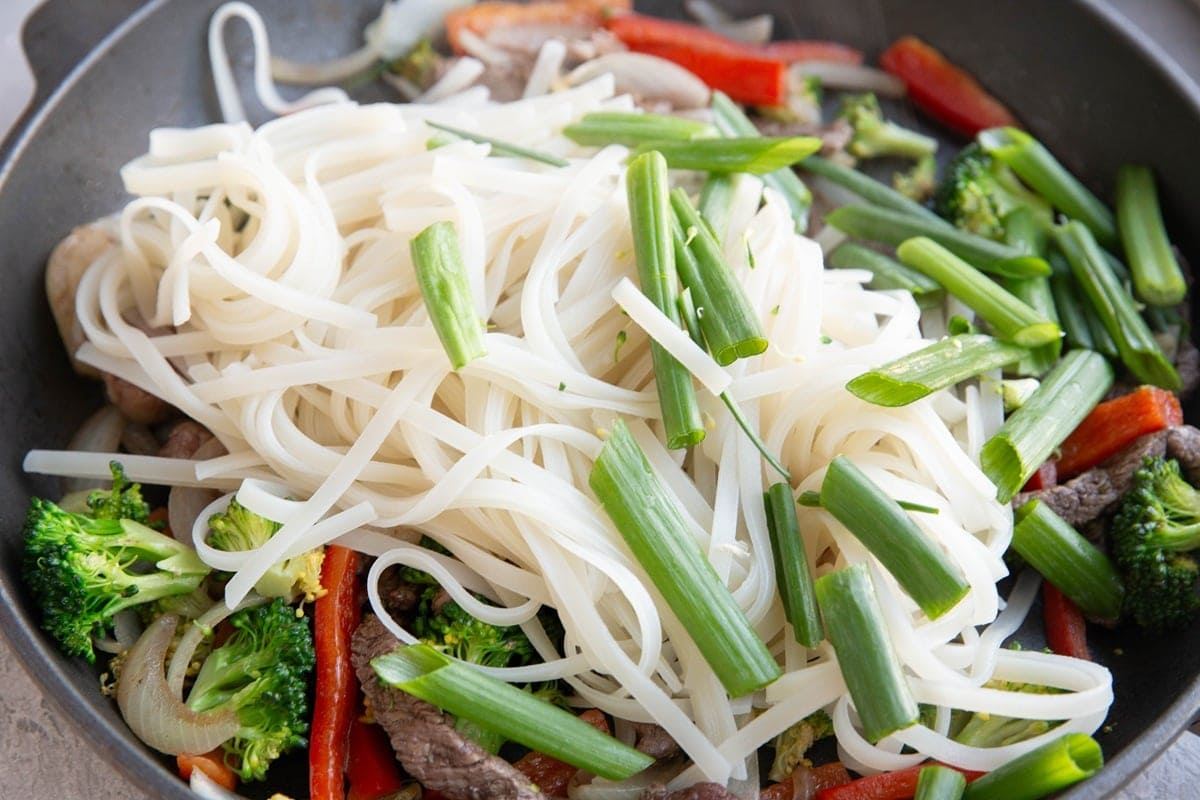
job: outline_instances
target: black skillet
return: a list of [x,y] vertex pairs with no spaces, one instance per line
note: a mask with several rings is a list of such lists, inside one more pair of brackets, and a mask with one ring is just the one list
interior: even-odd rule
[[[167,764],[130,735],[111,703],[97,692],[96,672],[80,661],[64,659],[39,631],[19,579],[21,519],[30,493],[56,494],[54,483],[21,473],[21,458],[29,448],[62,446],[100,396],[72,375],[45,307],[40,270],[50,249],[72,226],[112,212],[125,201],[115,169],[145,149],[148,130],[160,125],[193,126],[216,120],[217,112],[207,65],[205,23],[220,0],[106,0],[51,0],[26,27],[30,56],[43,88],[61,85],[48,97],[43,90],[24,130],[6,144],[0,182],[0,239],[6,280],[0,298],[0,423],[5,469],[0,470],[0,624],[21,661],[95,746],[144,791],[163,798],[191,797]],[[1099,0],[957,0],[782,0],[776,3],[741,0],[722,4],[739,13],[774,12],[778,35],[829,38],[860,46],[873,56],[900,34],[917,33],[978,75],[1061,158],[1106,197],[1117,165],[1133,158],[1155,167],[1174,236],[1195,264],[1200,260],[1200,202],[1191,195],[1200,182],[1200,93],[1152,42],[1128,26]],[[1106,729],[1098,734],[1109,762],[1100,774],[1065,797],[1104,797],[1125,784],[1169,744],[1200,707],[1200,631],[1199,626],[1177,636],[1148,640],[1129,630],[1092,633],[1093,653],[1113,671],[1117,697]],[[280,52],[301,60],[333,56],[357,46],[362,25],[378,10],[379,0],[256,0]],[[268,790],[306,796],[302,762],[295,760],[290,779],[278,774]],[[133,12],[68,75],[83,41]],[[678,2],[638,2],[641,10],[678,15]],[[1027,645],[1039,646],[1036,630],[1021,635]],[[230,48],[247,53],[244,36]]]

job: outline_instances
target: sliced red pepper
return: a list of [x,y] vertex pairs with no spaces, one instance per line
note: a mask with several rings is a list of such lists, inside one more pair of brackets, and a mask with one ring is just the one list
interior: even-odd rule
[[937,121],[954,131],[968,137],[974,137],[979,131],[993,127],[1018,125],[1015,117],[1001,102],[989,93],[966,71],[945,59],[940,52],[913,36],[907,36],[898,40],[881,55],[880,62],[882,68],[903,81],[914,104]]
[[1183,413],[1177,396],[1172,392],[1153,386],[1143,386],[1130,393],[1098,404],[1061,445],[1057,468],[1060,479],[1067,480],[1093,467],[1111,457],[1141,436],[1183,423]]
[[316,669],[316,687],[309,753],[311,800],[343,800],[345,796],[345,777],[350,727],[357,710],[358,684],[351,661],[351,637],[361,618],[361,611],[357,595],[358,554],[353,550],[331,544],[326,550],[322,567],[321,584],[327,593],[315,601],[314,614]]
[[1051,460],[1043,463],[1039,468],[1029,479],[1023,488],[1023,491],[1038,491],[1051,488],[1057,485],[1057,465],[1055,461]]
[[[577,772],[578,768],[543,753],[531,750],[515,762],[514,766],[533,782],[546,797],[566,798],[568,785]],[[610,733],[607,719],[603,713],[597,709],[589,709],[578,715],[581,719],[606,734]]]
[[349,783],[348,800],[379,800],[400,791],[404,785],[403,777],[388,737],[379,725],[366,723],[359,719],[353,719],[349,734],[349,752],[346,772]]
[[[818,792],[822,790],[837,787],[851,782],[850,774],[840,760],[807,769],[810,792]],[[760,792],[759,800],[791,800],[796,796],[795,779],[795,772],[782,781],[766,787]]]
[[632,0],[535,0],[535,2],[481,2],[448,12],[444,20],[450,44],[455,51],[462,54],[461,36],[463,31],[468,31],[484,39],[494,29],[511,26],[575,26],[601,28],[608,14],[631,10]]
[[1056,654],[1091,661],[1090,651],[1087,644],[1086,623],[1082,613],[1074,603],[1052,584],[1043,580],[1043,609],[1044,627],[1048,646]]
[[606,24],[609,30],[630,49],[669,60],[689,70],[711,87],[724,92],[737,101],[753,105],[774,106],[782,105],[787,99],[788,81],[786,63],[782,60],[764,55],[757,47],[736,41],[701,27],[686,23],[633,14],[624,14],[609,18]]
[[237,775],[225,762],[224,751],[219,747],[211,751],[201,754],[177,754],[177,769],[181,778],[186,781],[190,781],[193,771],[198,769],[214,782],[231,792],[236,790],[238,783]]
[[[920,770],[935,762],[929,762],[912,767],[858,779],[846,784],[821,790],[816,795],[816,800],[911,800],[915,793]],[[986,773],[951,767],[962,773],[970,783]]]
[[858,65],[863,63],[864,57],[862,51],[837,42],[813,40],[780,40],[766,43],[755,48],[762,55],[789,63],[816,61]]

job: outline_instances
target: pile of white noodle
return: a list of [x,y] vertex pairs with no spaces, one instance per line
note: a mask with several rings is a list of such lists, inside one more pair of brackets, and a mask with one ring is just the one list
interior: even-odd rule
[[[635,272],[624,188],[625,148],[584,149],[563,138],[560,129],[591,110],[633,108],[606,80],[501,106],[473,88],[433,105],[318,105],[253,129],[244,123],[152,132],[149,152],[120,173],[133,199],[115,221],[121,245],[87,270],[76,305],[88,339],[78,357],[152,392],[211,429],[229,455],[199,462],[120,456],[130,476],[146,482],[237,489],[242,503],[285,524],[268,545],[253,553],[222,553],[203,546],[203,512],[195,543],[212,566],[235,572],[225,599],[235,604],[277,558],[334,541],[378,557],[370,574],[371,604],[401,640],[413,640],[384,613],[375,582],[386,565],[404,563],[432,572],[468,611],[493,624],[522,624],[545,663],[492,673],[515,682],[562,678],[589,704],[625,720],[658,722],[695,762],[674,784],[744,777],[747,756],[817,708],[831,709],[843,759],[865,772],[905,767],[930,756],[965,768],[990,769],[1045,739],[985,751],[947,740],[948,713],[871,746],[862,736],[829,646],[807,651],[795,642],[778,600],[760,495],[774,477],[710,389],[728,387],[802,490],[817,489],[832,456],[844,453],[893,496],[940,509],[912,518],[947,551],[972,586],[964,602],[931,623],[853,536],[821,509],[800,508],[801,529],[818,574],[866,562],[916,699],[940,706],[1067,722],[1046,736],[1097,729],[1111,701],[1110,675],[1099,665],[1041,653],[1000,649],[1030,608],[1037,580],[1019,580],[1006,608],[996,589],[1011,531],[1011,514],[977,466],[977,448],[1002,418],[997,393],[972,387],[961,398],[948,391],[896,410],[866,405],[843,390],[849,377],[923,345],[919,309],[907,293],[866,290],[866,272],[824,269],[817,244],[794,234],[786,203],[754,178],[740,177],[728,228],[718,233],[771,342],[767,353],[722,370],[699,351],[677,350],[701,380],[708,436],[689,456],[662,447],[646,330],[663,339],[664,321],[628,298]],[[787,673],[762,693],[731,700],[657,594],[586,486],[605,430],[623,417],[685,512],[697,541]],[[487,355],[454,373],[429,322],[409,261],[409,239],[438,219],[457,225],[478,314],[488,321]],[[567,157],[565,169],[489,155],[489,147],[464,141],[429,150],[426,118]],[[110,455],[37,451],[26,462],[31,471],[102,478]],[[1047,684],[1070,691],[1046,697],[981,688],[991,678]],[[566,630],[563,652],[557,652],[534,617],[543,604],[557,609]],[[454,552],[456,561],[412,544],[424,533]],[[925,335],[938,335],[941,322],[926,315]],[[500,605],[481,605],[470,594],[479,591]]]

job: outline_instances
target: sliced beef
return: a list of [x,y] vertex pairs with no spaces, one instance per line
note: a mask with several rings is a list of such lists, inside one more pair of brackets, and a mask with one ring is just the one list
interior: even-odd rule
[[417,586],[402,579],[403,574],[399,567],[393,566],[383,571],[378,584],[381,600],[384,606],[394,617],[404,618],[417,607],[423,587]]
[[665,759],[674,757],[681,752],[679,745],[662,727],[656,724],[636,722],[632,724],[636,734],[635,748],[641,752],[656,759]]
[[102,374],[109,401],[119,409],[128,420],[145,425],[155,425],[165,420],[172,408],[160,398],[123,379],[109,373]]
[[1101,517],[1115,512],[1117,503],[1132,484],[1133,474],[1145,458],[1165,455],[1178,460],[1185,475],[1194,484],[1200,483],[1200,430],[1189,425],[1184,425],[1140,437],[1110,459],[1061,485],[1039,491],[1018,494],[1012,503],[1018,507],[1030,499],[1039,498],[1074,527],[1083,527]]
[[387,733],[399,760],[405,769],[428,789],[436,790],[452,800],[540,800],[544,797],[527,778],[506,761],[487,752],[455,730],[452,720],[434,706],[405,693],[385,686],[379,681],[369,662],[401,645],[375,616],[367,616],[355,632],[352,642],[352,662],[375,718]]
[[202,446],[213,438],[213,434],[202,425],[192,420],[182,420],[171,427],[166,436],[166,439],[156,454],[161,457],[184,459],[191,459]]
[[641,800],[737,800],[737,796],[718,783],[704,782],[682,789],[670,792],[662,784],[654,784],[646,788],[641,795]]

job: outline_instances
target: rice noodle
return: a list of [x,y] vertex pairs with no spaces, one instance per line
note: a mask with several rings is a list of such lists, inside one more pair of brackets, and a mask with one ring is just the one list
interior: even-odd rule
[[[236,606],[273,562],[333,540],[377,557],[367,586],[372,606],[401,640],[412,640],[383,610],[377,579],[388,565],[408,564],[432,573],[465,609],[490,622],[522,625],[545,662],[491,673],[516,683],[562,677],[584,701],[626,720],[659,723],[695,763],[672,783],[745,778],[747,756],[817,708],[829,708],[847,762],[870,772],[932,758],[977,769],[1035,744],[981,753],[946,740],[944,709],[937,729],[915,728],[874,745],[864,740],[831,649],[795,646],[779,604],[761,497],[768,478],[758,454],[715,397],[701,393],[708,434],[688,458],[665,448],[649,353],[651,340],[664,344],[712,393],[728,390],[801,490],[817,489],[832,458],[845,454],[891,494],[939,509],[913,518],[965,576],[971,593],[956,609],[931,622],[845,527],[819,508],[800,508],[807,557],[818,573],[865,563],[886,611],[888,630],[917,697],[937,705],[1065,719],[1068,730],[1095,730],[1111,700],[1111,679],[1103,667],[1000,647],[1024,618],[1037,586],[1022,578],[1005,606],[997,590],[1013,519],[974,460],[981,439],[997,425],[997,395],[987,386],[961,397],[948,390],[900,409],[870,406],[844,390],[847,379],[924,346],[946,318],[930,323],[907,293],[869,291],[862,270],[825,270],[819,245],[795,233],[786,201],[754,179],[738,179],[725,229],[726,254],[771,342],[767,353],[721,369],[637,292],[624,180],[626,148],[578,148],[560,130],[591,110],[629,107],[607,76],[549,94],[558,56],[544,48],[547,67],[521,101],[498,105],[468,85],[483,66],[467,58],[426,96],[450,98],[443,104],[284,106],[258,85],[268,106],[295,112],[253,130],[241,124],[154,133],[149,152],[121,171],[133,200],[120,216],[120,252],[91,266],[81,282],[76,308],[88,339],[79,358],[154,393],[210,428],[228,454],[198,461],[122,456],[132,479],[224,493],[196,517],[192,540],[205,561],[232,573],[225,602]],[[587,488],[605,427],[625,419],[738,605],[788,669],[783,678],[757,696],[730,699]],[[437,340],[413,273],[407,241],[439,219],[456,224],[478,314],[489,321],[485,356],[454,372]],[[283,527],[257,551],[225,553],[206,546],[204,519],[234,496]],[[463,141],[428,151],[429,118],[565,156],[566,168],[489,155],[489,147]],[[33,451],[26,470],[103,480],[112,454]],[[218,34],[230,15],[249,20],[262,57],[261,20],[232,3],[214,17],[214,69],[226,118],[240,120]],[[1068,690],[1050,703],[981,686],[992,677],[1048,683]],[[560,650],[534,616],[543,605],[557,610],[566,631]],[[450,549],[453,559],[413,544],[422,534]]]

